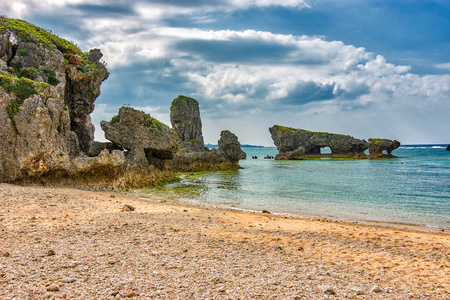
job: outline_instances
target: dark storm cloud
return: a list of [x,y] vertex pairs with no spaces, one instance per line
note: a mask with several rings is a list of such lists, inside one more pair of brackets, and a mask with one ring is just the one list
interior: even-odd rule
[[280,103],[291,105],[301,105],[313,102],[326,100],[330,100],[337,97],[333,92],[335,85],[335,83],[320,84],[315,82],[309,81],[311,82],[299,82],[296,86],[285,98],[279,99]]
[[295,49],[295,47],[272,43],[261,40],[236,39],[234,40],[192,40],[182,41],[175,44],[174,49],[176,51],[188,52],[194,55],[198,55],[205,60],[220,63],[244,63],[248,64],[257,63],[278,63],[282,62],[285,56]]
[[83,4],[79,5],[71,5],[67,8],[80,11],[84,17],[89,16],[98,16],[102,17],[109,16],[132,16],[137,15],[136,13],[130,4],[125,4],[103,5],[98,5]]

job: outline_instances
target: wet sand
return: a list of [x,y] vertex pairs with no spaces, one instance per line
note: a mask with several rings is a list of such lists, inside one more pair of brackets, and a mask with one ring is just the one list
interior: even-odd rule
[[[112,192],[96,192],[62,188],[23,187],[0,183],[0,299],[113,299],[126,297],[140,299],[450,299],[450,238],[447,232],[429,232],[398,228],[325,220],[306,219],[163,202],[159,200]],[[121,211],[125,203],[134,207],[135,211],[127,212]]]

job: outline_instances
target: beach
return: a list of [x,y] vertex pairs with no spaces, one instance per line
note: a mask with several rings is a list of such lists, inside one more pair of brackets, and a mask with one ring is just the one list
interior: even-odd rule
[[[35,187],[0,184],[0,299],[108,299],[125,298],[148,299],[448,299],[450,295],[450,241],[448,232],[434,232],[414,230],[409,228],[377,226],[350,222],[290,217],[265,213],[244,212],[209,206],[189,205],[130,194],[107,191],[100,192],[61,188]],[[124,204],[133,207],[134,211],[124,211]]]

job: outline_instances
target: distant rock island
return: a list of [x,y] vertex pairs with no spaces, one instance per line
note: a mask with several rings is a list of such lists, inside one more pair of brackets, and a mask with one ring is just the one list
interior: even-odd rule
[[[361,140],[348,135],[336,134],[325,132],[314,132],[302,129],[298,129],[276,125],[272,126],[274,127],[269,128],[273,141],[279,152],[275,158],[277,160],[300,160],[305,158],[320,157],[353,158],[367,158],[365,151],[369,148],[369,158],[384,158],[393,157],[391,152],[400,146],[400,142],[386,139],[378,139]],[[321,148],[328,147],[332,150],[330,154],[321,154]]]
[[90,116],[94,109],[94,102],[100,94],[100,85],[110,75],[101,59],[102,55],[98,48],[85,53],[74,44],[52,34],[48,31],[21,20],[0,17],[0,127],[0,182],[53,184],[97,188],[111,188],[124,189],[149,185],[177,178],[176,171],[189,170],[239,168],[238,161],[243,155],[237,136],[228,131],[222,131],[219,142],[219,149],[210,150],[204,146],[198,102],[192,98],[181,96],[173,101],[171,109],[172,128],[146,114],[131,107],[122,107],[112,120],[102,122],[101,126],[109,143],[94,142],[94,128]]

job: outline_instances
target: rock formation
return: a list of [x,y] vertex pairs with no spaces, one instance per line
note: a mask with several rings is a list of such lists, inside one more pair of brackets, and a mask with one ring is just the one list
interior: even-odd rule
[[303,151],[305,156],[316,156],[321,155],[321,148],[325,147],[329,147],[332,152],[329,156],[342,157],[352,157],[361,155],[369,146],[368,141],[357,139],[347,135],[334,134],[325,132],[313,132],[301,129],[297,129],[275,125],[273,127],[269,128],[272,138],[279,152],[278,159],[289,159],[290,156],[294,159],[300,159]]
[[446,148],[446,151],[450,151],[450,146],[449,144]]
[[172,180],[177,177],[174,171],[185,170],[233,168],[239,167],[240,145],[235,136],[226,131],[221,138],[221,149],[210,150],[204,147],[198,101],[181,95],[173,102],[171,118],[174,130],[147,114],[129,107],[120,108],[119,113],[109,122],[102,122],[101,126],[111,143],[94,142],[94,128],[90,118],[96,98],[100,95],[100,85],[110,75],[101,60],[102,55],[98,48],[85,53],[75,45],[25,21],[0,17],[0,127],[0,182],[33,182],[97,188],[126,188],[154,184],[164,180]]
[[[400,143],[396,140],[373,138],[375,139],[369,139],[369,157],[373,158],[392,157],[393,157],[391,153],[394,150],[400,147]],[[386,154],[383,153],[383,151],[386,151]]]
[[102,121],[101,127],[105,133],[105,137],[114,144],[128,151],[127,158],[127,164],[143,167],[147,167],[151,165],[158,166],[161,170],[164,166],[164,161],[173,158],[178,149],[180,144],[180,140],[175,131],[148,114],[130,107],[121,107],[118,114],[110,122]]
[[219,143],[219,149],[209,149],[204,146],[201,121],[198,102],[194,99],[181,95],[172,101],[171,108],[171,118],[172,126],[179,136],[181,144],[180,149],[175,155],[173,159],[168,165],[172,169],[182,171],[189,171],[215,169],[228,169],[239,168],[238,160],[246,154],[241,150],[239,141],[235,135],[228,131],[222,131]]
[[[284,127],[279,125],[275,125],[269,129],[273,140],[279,152],[275,159],[280,160],[298,160],[307,157],[321,157],[325,156],[334,157],[368,158],[364,152],[368,148],[370,153],[369,158],[376,158],[393,157],[391,152],[400,146],[399,142],[386,139],[369,139],[369,141],[357,139],[351,136],[324,132],[313,132],[301,129],[296,129],[288,127]],[[331,154],[321,154],[321,148],[328,147],[331,149]],[[383,154],[383,150],[388,153]]]
[[180,95],[175,99],[173,101],[170,108],[171,113],[170,116],[172,127],[178,135],[182,143],[182,148],[186,148],[193,151],[204,151],[205,149],[202,133],[202,125],[201,121],[198,101],[192,98]]

